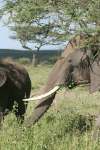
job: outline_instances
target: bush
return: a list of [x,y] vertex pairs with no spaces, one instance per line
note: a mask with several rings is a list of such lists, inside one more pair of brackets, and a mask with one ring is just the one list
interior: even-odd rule
[[48,61],[43,61],[42,64],[42,66],[50,64]]
[[2,58],[2,60],[4,60],[8,59],[13,60],[12,57],[5,57],[7,58]]
[[54,64],[56,62],[59,57],[60,56],[54,55],[53,57],[49,57],[49,61]]
[[23,64],[30,64],[30,58],[28,58],[22,57],[24,58],[20,58],[16,60],[18,63]]

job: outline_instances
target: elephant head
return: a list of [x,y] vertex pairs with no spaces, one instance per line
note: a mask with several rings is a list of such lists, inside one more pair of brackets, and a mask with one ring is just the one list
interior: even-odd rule
[[[89,83],[90,81],[90,93],[92,93],[96,90],[100,90],[100,57],[99,53],[96,57],[97,58],[92,59],[95,54],[96,54],[98,50],[98,46],[97,46],[93,49],[92,47],[89,51],[84,47],[83,46],[85,39],[79,36],[77,36],[71,40],[68,44],[65,49],[60,56],[52,69],[51,73],[49,75],[44,87],[43,91],[43,95],[39,96],[38,97],[24,100],[25,101],[40,99],[35,109],[34,110],[34,115],[32,119],[32,121],[29,117],[27,120],[27,124],[34,124],[48,109],[53,101],[54,97],[55,99],[56,90],[57,90],[63,85],[68,85],[71,80],[72,79],[73,79],[76,85]],[[97,80],[98,78],[98,82]],[[94,84],[95,82],[95,86]]]

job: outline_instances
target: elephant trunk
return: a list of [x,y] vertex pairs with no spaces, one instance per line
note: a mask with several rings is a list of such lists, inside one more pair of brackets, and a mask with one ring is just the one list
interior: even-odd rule
[[54,98],[55,98],[55,96],[56,92],[52,94],[45,98],[41,99],[36,107],[35,106],[34,112],[34,116],[31,118],[27,118],[27,124],[29,125],[33,124],[40,118],[41,118],[44,113],[48,110],[52,103]]
[[[44,113],[48,110],[52,103],[54,98],[55,98],[56,91],[55,93],[54,91],[54,93],[45,98],[42,98],[39,102],[35,109],[34,110],[33,115],[34,113],[34,116],[29,118],[28,117],[25,123],[28,125],[30,125],[35,124],[36,120],[37,122],[39,118],[41,118]],[[22,134],[23,131],[26,131],[22,128],[21,128],[18,134],[18,138],[20,138]]]
[[[39,100],[39,101],[35,109],[34,110],[34,115],[32,119],[28,118],[27,121],[27,123],[28,125],[33,124],[40,118],[41,118],[44,113],[48,110],[52,103],[54,98],[55,98],[56,92],[56,90],[57,90],[61,87],[60,86],[64,85],[68,85],[71,79],[71,73],[72,69],[69,64],[68,61],[68,59],[60,57],[54,66],[50,74],[49,75],[46,83],[42,93],[45,94],[42,96],[46,95],[45,92],[46,94],[47,92],[47,96]],[[53,92],[54,93],[52,93],[48,95],[48,94],[51,89],[51,92],[53,88],[54,89],[56,88],[55,92],[54,90]],[[34,99],[35,98],[32,98],[28,100]],[[41,97],[40,95],[39,97]]]

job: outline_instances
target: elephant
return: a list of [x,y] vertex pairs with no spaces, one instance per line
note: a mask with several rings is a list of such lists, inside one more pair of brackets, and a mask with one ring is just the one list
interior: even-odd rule
[[[61,54],[57,61],[53,67],[50,74],[49,75],[47,80],[43,89],[43,95],[33,98],[28,99],[24,99],[24,101],[39,100],[37,105],[34,110],[32,119],[28,117],[26,122],[28,125],[33,124],[40,118],[41,118],[44,113],[48,110],[54,99],[56,94],[56,92],[62,85],[64,86],[69,85],[70,81],[73,79],[75,83],[75,85],[90,83],[90,87],[89,92],[91,94],[96,91],[99,90],[100,90],[100,52],[98,51],[100,47],[100,45],[92,45],[89,51],[85,46],[84,48],[85,40],[87,40],[83,37],[79,35],[76,36],[70,40],[65,49]],[[22,134],[20,130],[19,134],[19,138],[21,134]],[[94,138],[96,134],[96,130],[94,133]]]
[[18,122],[20,120],[21,123],[23,123],[24,117],[25,116],[23,116],[26,110],[27,107],[28,101],[26,105],[24,105],[24,101],[21,100],[26,97],[29,98],[31,89],[31,81],[28,73],[24,67],[16,62],[12,60],[8,59],[7,59],[5,60],[0,61],[0,130],[2,126],[1,122],[3,121],[5,113],[5,109],[6,109],[10,110],[8,112],[12,110],[13,108],[14,101],[16,101],[18,104],[18,111],[15,112],[15,114],[17,118]]

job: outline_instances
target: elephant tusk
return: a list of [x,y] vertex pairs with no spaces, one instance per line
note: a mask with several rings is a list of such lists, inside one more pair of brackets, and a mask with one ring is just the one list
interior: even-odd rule
[[57,86],[55,87],[50,91],[42,95],[32,98],[27,99],[23,99],[23,101],[32,101],[41,99],[46,97],[58,90],[60,87],[61,86]]

